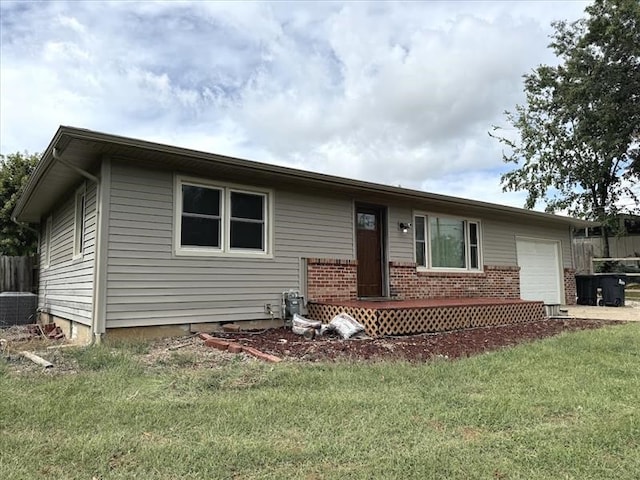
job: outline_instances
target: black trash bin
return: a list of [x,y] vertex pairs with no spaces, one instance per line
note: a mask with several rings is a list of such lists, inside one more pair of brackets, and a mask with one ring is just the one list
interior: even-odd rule
[[606,274],[604,275],[599,275],[599,288],[601,288],[602,297],[599,301],[599,305],[604,306],[625,306],[625,288],[627,281],[627,276],[623,274]]
[[588,305],[593,306],[597,305],[597,290],[599,286],[598,277],[594,275],[576,275],[576,282],[577,304],[582,305]]

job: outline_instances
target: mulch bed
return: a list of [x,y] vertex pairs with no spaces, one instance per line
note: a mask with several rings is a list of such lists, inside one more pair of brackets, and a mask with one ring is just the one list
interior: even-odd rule
[[273,329],[258,333],[244,332],[215,334],[220,338],[225,338],[279,357],[307,361],[320,361],[344,359],[359,360],[393,359],[417,362],[425,361],[436,357],[452,359],[474,355],[552,336],[565,332],[600,328],[609,325],[618,325],[626,322],[599,320],[573,319],[551,319],[547,320],[494,327],[487,327],[448,332],[397,337],[388,337],[376,339],[357,339],[343,340],[336,336],[319,337],[313,340],[307,340],[285,328]]

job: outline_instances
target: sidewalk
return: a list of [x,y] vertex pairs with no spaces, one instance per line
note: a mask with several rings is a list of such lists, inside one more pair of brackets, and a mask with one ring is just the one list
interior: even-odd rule
[[590,319],[615,320],[628,321],[640,321],[640,302],[636,301],[627,301],[624,307],[610,307],[588,306],[578,305],[562,307],[568,311],[568,317]]

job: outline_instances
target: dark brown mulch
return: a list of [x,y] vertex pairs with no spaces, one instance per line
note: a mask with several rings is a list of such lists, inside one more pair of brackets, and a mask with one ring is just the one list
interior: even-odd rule
[[454,358],[465,357],[556,335],[563,332],[600,328],[609,325],[618,325],[625,322],[598,320],[568,319],[551,319],[547,320],[494,327],[487,327],[448,332],[376,339],[357,339],[343,340],[335,336],[319,337],[313,340],[307,340],[300,336],[293,334],[290,329],[280,328],[257,333],[242,332],[218,334],[217,336],[232,339],[237,342],[283,358],[298,359],[304,361],[319,361],[343,359],[361,360],[394,359],[416,362],[425,361],[435,357]]

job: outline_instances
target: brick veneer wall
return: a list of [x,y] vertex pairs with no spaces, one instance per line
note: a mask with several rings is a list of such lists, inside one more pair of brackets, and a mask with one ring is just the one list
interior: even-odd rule
[[307,266],[307,299],[310,301],[338,301],[353,300],[357,299],[357,260],[349,260],[318,258],[309,258],[306,260]]
[[485,265],[483,272],[472,273],[436,272],[417,272],[415,262],[390,262],[389,267],[391,296],[403,299],[410,299],[444,297],[471,297],[520,298],[519,267],[511,266],[493,266]]
[[565,268],[564,271],[565,305],[575,305],[577,292],[576,286],[575,269],[571,268]]
[[[519,266],[500,266],[484,265],[484,272],[472,273],[436,272],[418,272],[414,262],[389,262],[390,295],[402,299],[411,299],[445,297],[461,297],[465,298],[482,297],[520,299]],[[349,260],[318,258],[308,258],[307,263],[307,297],[309,301],[330,302],[353,300],[357,299],[357,260]],[[575,269],[564,268],[565,301],[568,306],[576,303]]]

